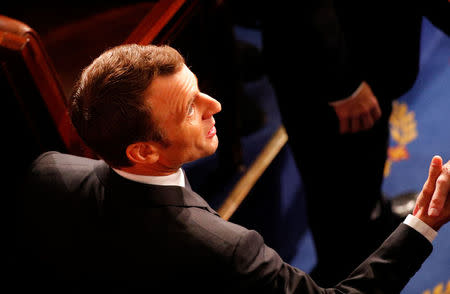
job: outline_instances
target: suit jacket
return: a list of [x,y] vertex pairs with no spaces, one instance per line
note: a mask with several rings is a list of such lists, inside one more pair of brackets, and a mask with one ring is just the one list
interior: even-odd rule
[[22,192],[18,193],[16,261],[20,282],[15,287],[31,287],[35,292],[40,287],[47,292],[70,293],[87,293],[91,292],[120,293],[171,293],[180,289],[185,293],[398,293],[419,268],[432,249],[431,243],[413,229],[403,224],[386,240],[384,244],[346,279],[333,289],[324,290],[317,286],[306,273],[284,262],[274,250],[265,245],[262,237],[256,232],[224,220],[198,195],[187,187],[146,185],[127,180],[116,174],[105,162],[54,152],[46,152],[32,164],[30,175],[24,184]]

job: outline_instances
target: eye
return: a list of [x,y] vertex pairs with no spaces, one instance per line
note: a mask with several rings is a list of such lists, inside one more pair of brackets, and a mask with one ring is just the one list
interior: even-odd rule
[[188,117],[190,117],[194,114],[195,110],[195,107],[194,103],[191,103],[189,106],[187,114]]

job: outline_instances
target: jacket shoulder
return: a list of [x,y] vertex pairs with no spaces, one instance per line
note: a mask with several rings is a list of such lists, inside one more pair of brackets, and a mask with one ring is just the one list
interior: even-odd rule
[[49,151],[42,154],[34,160],[30,167],[26,180],[29,185],[36,187],[46,187],[50,189],[58,187],[60,188],[64,186],[68,190],[76,189],[87,183],[98,182],[94,170],[97,165],[102,164],[106,164],[102,161],[53,151]]

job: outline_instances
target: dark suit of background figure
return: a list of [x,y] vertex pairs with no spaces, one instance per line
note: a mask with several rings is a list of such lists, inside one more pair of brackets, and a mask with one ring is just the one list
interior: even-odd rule
[[[389,119],[392,101],[408,91],[414,83],[418,72],[422,15],[428,16],[433,23],[449,33],[449,5],[448,1],[341,1],[324,0],[303,2],[296,8],[272,0],[263,8],[263,50],[267,71],[276,93],[283,121],[289,136],[289,141],[306,191],[308,218],[314,240],[319,263],[312,275],[326,287],[343,278],[396,226],[396,218],[391,217],[390,205],[382,200],[381,189],[389,139]],[[370,130],[352,134],[339,135],[339,122],[333,108],[327,103],[349,97],[362,81],[366,81],[377,98],[382,112],[382,117]],[[332,180],[323,184],[324,174]]]
[[[171,293],[177,289],[182,289],[183,293],[242,293],[310,293],[322,291],[305,273],[283,262],[276,252],[265,245],[261,236],[257,233],[221,219],[201,197],[187,187],[146,185],[127,180],[118,175],[103,161],[82,158],[55,152],[48,152],[38,158],[33,164],[29,178],[25,185],[25,192],[19,195],[19,209],[17,255],[20,280],[25,283],[15,283],[16,290],[28,286],[35,290],[43,288],[46,292],[69,293],[133,293],[158,289],[162,293]],[[340,293],[357,292],[398,293],[431,252],[431,243],[409,226],[402,224],[380,249],[339,286]],[[336,293],[335,288],[326,293]]]

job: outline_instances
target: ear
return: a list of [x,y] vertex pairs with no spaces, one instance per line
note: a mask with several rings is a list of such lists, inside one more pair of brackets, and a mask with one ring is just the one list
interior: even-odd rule
[[159,155],[158,149],[155,145],[150,142],[138,142],[129,145],[126,150],[126,154],[129,160],[135,164],[152,164],[158,161]]

